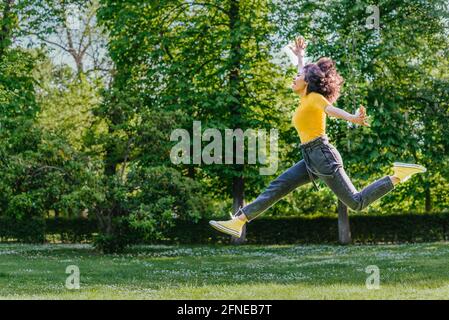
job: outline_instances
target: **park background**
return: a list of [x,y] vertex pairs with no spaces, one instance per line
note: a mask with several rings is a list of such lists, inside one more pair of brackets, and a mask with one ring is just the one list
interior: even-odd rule
[[[445,298],[449,297],[448,250],[449,224],[449,58],[448,5],[446,1],[396,0],[363,1],[187,0],[155,1],[115,0],[0,0],[0,280],[0,298],[130,298],[213,298],[228,299],[277,298]],[[283,48],[300,34],[308,40],[307,63],[326,55],[334,59],[346,82],[336,106],[353,113],[362,103],[371,117],[371,127],[354,126],[338,119],[328,119],[328,135],[343,157],[346,170],[358,189],[391,172],[393,161],[418,163],[428,168],[426,173],[417,175],[362,212],[349,212],[323,184],[318,192],[310,185],[299,188],[249,225],[243,239],[231,239],[209,227],[207,220],[226,218],[240,206],[253,200],[277,175],[301,159],[299,139],[290,119],[299,101],[289,88],[297,71]],[[192,130],[193,121],[201,121],[202,129],[277,129],[279,133],[279,168],[274,176],[259,175],[260,165],[238,165],[172,164],[170,134],[176,129]],[[382,273],[380,290],[365,289],[366,271],[374,265]],[[74,292],[64,286],[67,270],[81,270],[81,289]]]
[[[0,299],[445,299],[449,298],[448,248],[449,226],[449,112],[448,1],[398,0],[359,1],[249,0],[91,0],[0,0]],[[324,185],[317,192],[310,185],[297,189],[248,226],[243,239],[231,239],[210,228],[207,220],[226,218],[239,206],[254,199],[277,175],[300,159],[299,139],[290,121],[299,100],[289,87],[296,71],[283,48],[299,34],[308,40],[307,62],[326,56],[333,58],[346,81],[337,106],[353,113],[361,103],[367,107],[372,127],[356,127],[334,119],[328,120],[328,134],[342,155],[348,172],[358,189],[385,174],[390,174],[392,161],[419,163],[429,168],[425,174],[418,175],[361,213],[348,212]],[[176,129],[192,130],[193,121],[201,121],[203,131],[208,128],[277,129],[279,133],[279,169],[274,176],[259,175],[260,165],[175,165],[170,161],[171,133]]]
[[[328,123],[328,134],[343,156],[346,168],[357,189],[391,171],[392,161],[419,163],[428,168],[427,172],[412,179],[360,214],[350,213],[353,242],[403,242],[446,240],[449,235],[449,113],[448,6],[446,1],[361,1],[265,1],[261,0],[155,1],[2,0],[0,35],[0,238],[4,241],[33,242],[92,242],[103,252],[117,252],[135,243],[228,243],[229,239],[210,229],[206,220],[226,217],[240,206],[251,201],[281,172],[301,159],[298,136],[291,124],[291,116],[299,101],[289,88],[296,71],[282,48],[300,34],[308,41],[307,62],[325,55],[335,60],[345,82],[341,97],[335,105],[352,113],[362,103],[372,119],[370,128],[357,127],[331,118]],[[279,168],[275,176],[263,176],[258,173],[259,165],[174,165],[170,160],[170,133],[179,127],[191,131],[193,121],[201,121],[202,128],[279,129]],[[245,238],[248,243],[326,243],[338,241],[337,198],[324,186],[318,192],[308,185],[293,192],[249,226]]]

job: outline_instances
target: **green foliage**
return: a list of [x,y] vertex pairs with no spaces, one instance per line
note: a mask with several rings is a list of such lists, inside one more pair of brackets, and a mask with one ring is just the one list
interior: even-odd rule
[[19,152],[23,150],[33,149],[33,144],[35,141],[30,133],[32,122],[39,108],[35,98],[34,91],[35,82],[32,74],[38,57],[21,49],[8,51],[0,62],[0,137],[8,152]]
[[337,198],[333,192],[322,183],[317,182],[320,186],[320,191],[316,191],[313,185],[297,189],[285,198],[285,205],[276,206],[269,210],[268,215],[279,216],[287,216],[310,215],[321,213],[337,213]]
[[[261,129],[284,128],[289,122],[289,107],[283,103],[288,92],[285,88],[285,81],[279,67],[273,63],[270,51],[270,38],[265,36],[273,31],[273,27],[267,20],[269,12],[266,1],[241,2],[238,17],[230,16],[229,9],[234,1],[213,1],[209,3],[195,3],[187,11],[188,3],[180,1],[161,1],[142,5],[129,1],[102,1],[98,17],[110,33],[109,51],[118,69],[114,84],[112,103],[105,105],[109,121],[126,130],[131,116],[151,110],[163,113],[173,110],[181,110],[187,115],[179,118],[168,129],[182,128],[191,132],[194,119],[202,122],[202,130],[209,128],[257,128]],[[189,164],[178,168],[196,180],[201,181],[210,194],[221,199],[232,194],[233,179],[243,176],[245,180],[245,194],[249,197],[255,196],[267,182],[267,177],[260,177],[257,166],[245,166],[243,171],[235,166],[214,165],[202,166]],[[282,141],[287,134],[282,132],[280,144],[283,149]],[[238,78],[233,72],[238,67]],[[119,105],[116,101],[124,101]],[[295,133],[290,129],[290,135]]]
[[173,169],[160,166],[147,168],[137,167],[132,169],[128,177],[129,188],[131,188],[128,202],[131,208],[129,218],[131,226],[137,229],[142,228],[145,234],[149,235],[150,239],[160,238],[168,229],[179,221],[196,221],[208,214],[210,214],[211,202],[207,201],[207,197],[202,190],[201,184],[189,178],[182,176],[179,172]]
[[94,244],[95,248],[103,253],[107,254],[118,253],[123,252],[125,248],[129,245],[129,241],[123,238],[121,234],[114,233],[110,235],[103,233],[96,236],[94,240]]
[[[55,215],[77,216],[91,206],[90,200],[94,199],[96,178],[94,170],[95,164],[75,149],[81,149],[79,141],[72,139],[71,130],[81,134],[80,128],[75,128],[77,123],[88,124],[85,117],[74,118],[73,114],[69,117],[70,121],[63,124],[57,121],[57,116],[63,117],[66,104],[58,104],[52,94],[43,94],[50,88],[45,85],[51,80],[35,74],[43,75],[42,66],[52,65],[41,51],[12,50],[7,52],[0,65],[0,139],[0,214],[21,219],[33,217],[45,217],[51,210]],[[36,119],[40,111],[43,119],[55,110],[57,111],[45,125],[39,125]],[[55,81],[53,92],[61,89],[61,82]],[[72,96],[71,100],[76,106],[87,104],[76,100]],[[85,87],[77,87],[87,94]]]
[[[84,141],[88,129],[92,127],[95,119],[92,109],[100,103],[100,92],[102,85],[101,81],[88,79],[83,74],[77,75],[72,68],[66,65],[59,66],[52,63],[50,58],[46,57],[46,59],[40,63],[35,76],[39,84],[37,99],[41,107],[38,117],[38,124],[42,129],[66,140],[68,144],[77,150],[82,150],[86,147]],[[103,129],[99,125],[98,130]]]
[[[76,72],[64,63],[57,66],[47,45],[37,49],[24,49],[24,45],[33,46],[35,38],[49,41],[66,22],[68,7],[73,6],[83,14],[95,13],[97,1],[0,1],[0,214],[0,218],[11,219],[6,225],[14,229],[23,222],[23,234],[2,232],[8,237],[25,239],[28,231],[30,241],[42,241],[42,225],[33,230],[26,221],[41,221],[43,217],[74,218],[88,216],[98,222],[99,234],[94,243],[104,252],[122,250],[130,243],[171,239],[199,241],[213,237],[208,229],[185,233],[207,216],[221,216],[229,210],[230,198],[246,197],[246,203],[257,196],[274,176],[260,176],[256,165],[173,165],[170,161],[170,133],[179,127],[191,132],[194,119],[201,121],[203,131],[209,128],[279,129],[279,173],[300,159],[299,141],[289,119],[298,102],[288,88],[294,68],[286,66],[277,51],[300,33],[309,40],[308,52],[311,61],[325,55],[334,59],[347,82],[337,106],[353,112],[359,104],[365,104],[372,119],[371,128],[358,128],[336,120],[329,120],[328,132],[343,156],[347,170],[359,189],[388,171],[392,162],[397,160],[421,163],[429,169],[427,173],[411,180],[369,208],[369,214],[385,214],[391,212],[444,212],[449,205],[449,135],[447,123],[449,117],[447,7],[444,1],[380,1],[380,32],[366,27],[368,1],[333,0],[239,1],[130,1],[100,0],[96,18],[105,31],[103,40],[108,41],[108,52],[114,64],[113,70],[103,79],[83,72],[78,63]],[[384,241],[406,241],[444,238],[439,222],[428,216],[405,216],[393,221],[407,225],[406,220],[433,226],[423,228],[429,236],[408,231],[379,231],[389,227],[372,218],[353,217],[354,233],[361,242],[371,241],[366,225],[380,223],[372,237]],[[281,216],[312,215],[318,212],[335,213],[337,199],[327,188],[319,192],[307,187],[294,192],[276,205],[267,215]],[[288,236],[317,241],[335,239],[335,221],[323,219],[315,229],[306,219],[299,235],[281,223],[272,225],[274,235],[284,227]],[[66,223],[59,237],[63,241],[84,241],[82,227],[78,230],[75,224]],[[244,188],[236,192],[237,182],[243,182]]]
[[77,158],[77,155],[66,142],[45,133],[34,151],[29,150],[21,154],[9,157],[9,161],[3,163],[0,186],[2,189],[1,202],[4,206],[1,211],[6,215],[23,218],[36,216],[45,217],[52,209],[57,215],[76,216],[90,206],[90,201],[96,193],[92,189],[95,185],[95,176],[91,169],[85,165],[85,160]]
[[133,166],[123,180],[111,179],[104,180],[111,184],[104,186],[108,191],[101,203],[97,203],[92,209],[98,217],[102,234],[95,239],[95,243],[99,249],[109,252],[115,248],[122,249],[134,242],[134,234],[143,235],[142,238],[148,241],[164,238],[169,230],[182,221],[195,221],[209,214],[213,207],[207,196],[203,191],[200,184],[182,175],[174,169],[163,167],[147,167]]
[[28,156],[36,149],[39,142],[40,132],[33,127],[33,120],[39,108],[34,95],[34,80],[31,75],[35,65],[36,57],[29,53],[22,50],[12,50],[5,53],[0,63],[0,205],[2,214],[11,210],[11,206],[18,208],[22,212],[28,212],[35,209],[39,210],[39,203],[22,192],[22,179],[18,176],[27,174],[26,163]]

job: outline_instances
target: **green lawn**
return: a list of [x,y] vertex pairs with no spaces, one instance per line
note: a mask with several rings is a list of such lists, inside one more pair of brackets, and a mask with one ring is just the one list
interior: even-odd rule
[[[36,245],[0,244],[0,299],[227,299],[447,299],[449,295],[449,242],[406,245],[340,246],[319,245],[299,246],[150,246],[134,247],[124,254],[116,255],[100,255],[88,245]],[[77,265],[81,273],[79,290],[68,290],[65,286],[68,265]],[[365,283],[368,275],[365,270],[368,265],[377,265],[380,270],[380,288],[368,290]]]

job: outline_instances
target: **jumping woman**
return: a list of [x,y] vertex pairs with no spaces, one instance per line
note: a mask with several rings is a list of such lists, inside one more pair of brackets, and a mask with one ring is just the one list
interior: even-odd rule
[[362,191],[358,192],[345,172],[341,155],[329,141],[326,135],[326,120],[327,116],[338,118],[363,126],[369,126],[365,109],[362,105],[354,115],[332,105],[338,99],[343,80],[337,71],[334,62],[328,58],[321,58],[315,63],[303,65],[306,44],[303,38],[299,37],[295,42],[295,47],[289,47],[298,58],[298,74],[292,83],[292,90],[300,96],[300,104],[293,116],[292,122],[299,135],[303,159],[291,167],[270,183],[266,190],[251,203],[239,209],[229,221],[210,221],[210,225],[220,231],[235,237],[240,237],[244,224],[253,220],[285,196],[298,187],[314,181],[319,178],[327,185],[346,206],[356,211],[362,210],[375,201],[393,190],[395,185],[408,179],[414,174],[427,171],[423,166],[396,162],[393,165],[394,175],[386,176],[365,187]]

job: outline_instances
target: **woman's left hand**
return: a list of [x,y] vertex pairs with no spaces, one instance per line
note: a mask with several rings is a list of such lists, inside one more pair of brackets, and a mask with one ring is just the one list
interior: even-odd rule
[[364,106],[360,106],[355,115],[354,114],[351,120],[353,121],[351,122],[364,126],[368,126],[369,128],[370,124],[368,122],[369,118],[366,113],[366,110]]

